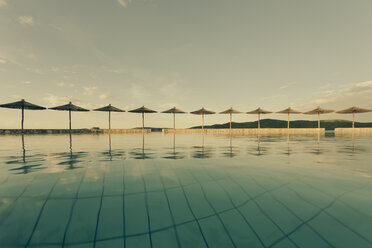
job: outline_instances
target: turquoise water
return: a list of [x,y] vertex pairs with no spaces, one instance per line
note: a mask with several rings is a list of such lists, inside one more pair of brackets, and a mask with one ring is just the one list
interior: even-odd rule
[[73,135],[71,141],[69,135],[0,136],[0,247],[220,247],[310,247],[372,247],[372,138],[335,137],[331,135],[323,137],[266,137],[194,135],[165,135],[154,133],[142,136],[134,134],[119,135]]

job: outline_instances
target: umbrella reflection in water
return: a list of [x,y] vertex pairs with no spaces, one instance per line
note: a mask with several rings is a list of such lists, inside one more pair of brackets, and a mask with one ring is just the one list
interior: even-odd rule
[[222,152],[222,156],[226,157],[230,157],[230,158],[238,156],[239,154],[236,148],[238,147],[233,147],[232,142],[232,136],[230,132],[229,139],[229,146],[225,147],[226,148],[224,152]]
[[204,133],[200,136],[202,136],[202,142],[201,146],[193,146],[194,150],[192,154],[192,157],[195,158],[205,159],[206,158],[211,158],[213,155],[213,149],[210,147],[205,147],[204,144],[204,138],[205,134]]
[[73,152],[72,136],[70,132],[69,137],[69,152],[58,153],[54,155],[56,156],[54,157],[61,159],[62,161],[56,164],[59,165],[68,165],[67,169],[70,170],[76,169],[82,167],[78,166],[76,166],[84,161],[80,159],[88,156],[88,153],[86,152]]
[[22,165],[22,166],[14,168],[8,170],[16,172],[16,174],[26,174],[46,168],[41,166],[44,160],[45,155],[41,154],[36,154],[28,156],[26,156],[26,151],[24,139],[24,135],[22,133],[21,137],[22,145],[22,156],[12,156],[8,158],[9,160],[4,163],[11,165]]
[[103,152],[101,152],[101,154],[103,157],[103,159],[101,160],[106,161],[121,160],[125,159],[125,151],[116,149],[113,150],[112,147],[111,137],[111,133],[109,133],[108,136],[109,143],[108,150]]
[[[145,152],[145,134],[146,133],[142,132],[142,147],[140,148],[136,148],[132,150],[129,154],[131,158],[136,159],[142,160],[149,159],[153,159],[154,157],[152,152]],[[146,149],[149,150],[151,149]]]
[[163,155],[163,158],[168,159],[175,159],[173,160],[180,159],[184,159],[185,157],[184,153],[180,152],[176,152],[176,133],[173,133],[173,141],[172,152],[168,152],[164,157]]

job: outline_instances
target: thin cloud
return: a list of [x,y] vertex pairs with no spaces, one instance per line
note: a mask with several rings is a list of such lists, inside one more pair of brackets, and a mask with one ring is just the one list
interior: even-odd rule
[[96,96],[100,99],[103,100],[108,98],[111,97],[111,93],[108,91],[104,91],[95,86],[86,86],[84,87],[83,88],[83,95],[90,96]]
[[38,59],[37,55],[36,55],[33,53],[29,53],[27,56],[27,58],[33,61],[37,61]]
[[18,18],[18,22],[22,25],[33,25],[33,17],[31,16],[21,16],[19,17]]
[[120,5],[123,7],[127,7],[128,4],[132,2],[132,0],[117,0],[117,1],[119,4]]
[[33,83],[30,81],[25,81],[22,83],[28,85],[31,84]]
[[72,83],[60,82],[57,84],[60,88],[61,87],[72,88],[76,86]]
[[4,0],[0,0],[0,7],[4,7],[8,5],[8,3]]
[[288,83],[281,86],[280,85],[280,89],[285,89],[289,87],[297,84],[297,82],[290,82]]

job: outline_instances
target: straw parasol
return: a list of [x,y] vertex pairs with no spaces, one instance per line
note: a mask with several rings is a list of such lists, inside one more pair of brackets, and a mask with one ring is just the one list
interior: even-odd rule
[[99,111],[108,112],[109,114],[109,130],[111,130],[111,112],[125,112],[125,111],[118,108],[114,107],[110,104],[106,106],[101,108],[94,109],[93,111]]
[[318,106],[317,108],[310,111],[304,112],[303,114],[313,115],[317,114],[318,116],[318,129],[320,129],[320,114],[325,114],[334,112],[334,110],[325,109],[321,108]]
[[187,113],[183,111],[179,109],[178,109],[175,107],[172,108],[168,110],[166,110],[160,113],[169,113],[173,114],[173,129],[175,129],[175,114],[182,114]]
[[352,128],[356,127],[355,126],[355,114],[358,113],[363,113],[372,112],[372,110],[361,108],[353,106],[353,107],[339,111],[335,112],[341,114],[353,114],[353,117]]
[[220,114],[229,114],[230,116],[230,131],[232,127],[232,114],[238,114],[243,113],[239,111],[234,109],[231,107],[230,108],[226,110],[219,113]]
[[247,114],[258,114],[258,129],[260,129],[260,115],[263,114],[269,114],[273,112],[262,109],[260,107],[252,111],[247,112]]
[[147,113],[156,113],[158,112],[147,108],[143,106],[141,107],[136,109],[130,110],[127,112],[136,113],[141,113],[142,115],[142,131],[144,128],[144,114]]
[[32,110],[44,110],[47,108],[40,106],[36,105],[28,102],[23,99],[22,100],[15,102],[4,104],[0,105],[0,107],[7,108],[17,109],[21,109],[22,111],[21,126],[22,132],[23,134],[24,126],[24,111],[25,109]]
[[203,108],[200,109],[189,113],[197,115],[202,115],[202,129],[204,129],[204,115],[206,115],[215,114],[216,112],[208,110],[203,107]]
[[81,107],[75,105],[70,102],[68,104],[55,107],[50,108],[48,108],[53,110],[68,111],[69,113],[69,131],[71,134],[71,113],[72,111],[77,112],[86,112],[90,110],[86,109],[85,109]]
[[292,109],[291,107],[287,107],[289,108],[276,112],[277,113],[289,114],[288,115],[288,123],[287,127],[289,130],[290,126],[290,114],[299,114],[302,112]]

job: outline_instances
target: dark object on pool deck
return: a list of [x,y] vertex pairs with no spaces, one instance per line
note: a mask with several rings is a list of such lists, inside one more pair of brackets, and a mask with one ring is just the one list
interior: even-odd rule
[[243,113],[239,111],[234,109],[231,107],[230,108],[226,110],[219,113],[220,114],[229,114],[230,116],[230,130],[232,127],[231,128],[232,121],[232,114],[238,114]]
[[160,113],[172,113],[173,115],[173,129],[175,129],[175,114],[182,114],[187,113],[183,111],[179,109],[178,109],[175,107],[172,108],[168,110],[166,110]]
[[358,113],[363,113],[372,112],[372,110],[361,108],[354,106],[353,107],[339,111],[335,112],[341,114],[353,114],[353,117],[352,128],[356,127],[355,126],[355,114]]
[[321,108],[318,106],[317,108],[310,111],[304,112],[303,114],[313,115],[317,114],[318,116],[318,127],[320,130],[320,114],[325,114],[334,112],[334,110],[325,109]]
[[15,102],[0,105],[0,107],[6,108],[21,109],[22,111],[22,115],[21,126],[22,132],[23,134],[24,124],[24,111],[25,109],[32,110],[44,110],[47,108],[40,106],[36,105],[28,102],[23,99],[22,100]]
[[216,112],[208,110],[203,107],[203,108],[200,109],[189,113],[192,113],[190,114],[202,115],[202,129],[204,129],[204,115],[206,115],[215,114]]
[[125,112],[125,111],[118,108],[114,107],[110,104],[106,106],[101,108],[94,109],[93,111],[100,111],[109,112],[109,130],[111,130],[111,112]]
[[289,130],[290,126],[290,114],[298,114],[302,113],[302,112],[295,110],[290,107],[288,107],[288,108],[277,112],[275,113],[279,113],[288,114],[288,118],[287,127]]
[[127,112],[136,113],[141,113],[142,115],[142,131],[144,128],[144,113],[156,113],[158,112],[147,108],[143,106],[141,107],[136,109],[130,110]]
[[255,110],[247,112],[247,114],[258,114],[258,129],[260,129],[260,115],[263,114],[269,114],[273,112],[262,109],[260,107]]
[[86,109],[85,109],[81,107],[75,105],[70,102],[68,104],[55,107],[50,108],[48,109],[64,111],[69,111],[69,130],[71,134],[71,113],[72,111],[79,112],[86,112],[90,110]]

